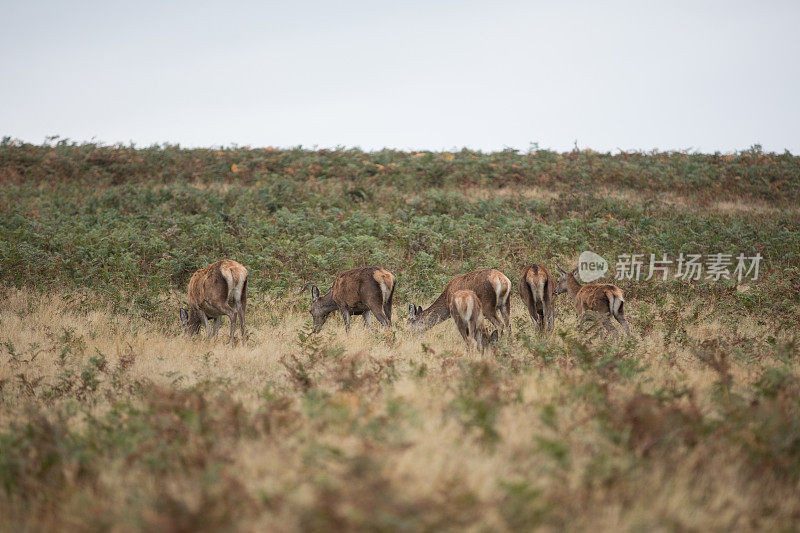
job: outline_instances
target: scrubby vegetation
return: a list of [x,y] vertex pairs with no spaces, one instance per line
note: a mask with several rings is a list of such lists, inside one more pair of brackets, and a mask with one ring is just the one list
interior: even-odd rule
[[[797,333],[800,323],[800,157],[752,149],[734,154],[549,152],[453,153],[342,150],[204,149],[111,147],[60,141],[39,147],[5,139],[0,146],[0,519],[3,529],[304,529],[585,529],[790,529],[800,517],[800,361]],[[453,275],[479,267],[497,266],[515,282],[526,262],[573,264],[587,248],[611,259],[622,253],[759,253],[764,257],[758,281],[622,281],[633,338],[620,344],[583,343],[570,302],[559,296],[555,336],[538,340],[518,298],[512,302],[512,333],[483,357],[467,353],[451,321],[417,337],[403,326],[407,302],[430,303]],[[234,345],[181,338],[176,309],[192,271],[227,256],[249,267],[249,341]],[[356,326],[347,336],[336,318],[317,336],[309,336],[307,281],[327,287],[336,270],[375,263],[396,273],[395,328],[390,332]]]

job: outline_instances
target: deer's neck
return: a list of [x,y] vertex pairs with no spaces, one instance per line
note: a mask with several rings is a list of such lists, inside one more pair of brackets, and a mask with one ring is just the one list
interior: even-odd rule
[[319,298],[318,304],[320,305],[323,312],[325,316],[326,316],[338,309],[338,305],[333,301],[332,294],[332,290],[327,293]]
[[202,319],[200,315],[203,311],[196,309],[192,307],[189,311],[188,322],[188,331],[192,334],[196,334],[200,329],[202,325]]
[[574,276],[575,275],[570,274],[567,278],[567,291],[569,295],[573,300],[576,298],[577,294],[581,287],[581,285]]
[[449,318],[450,314],[447,303],[446,293],[442,293],[433,304],[419,313],[418,320],[423,330],[427,330]]

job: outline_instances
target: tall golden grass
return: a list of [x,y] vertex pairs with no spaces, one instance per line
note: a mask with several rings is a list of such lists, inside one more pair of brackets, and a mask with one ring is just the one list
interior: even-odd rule
[[[181,336],[178,320],[165,324],[111,312],[89,292],[40,293],[5,289],[0,310],[0,523],[2,529],[203,530],[459,529],[513,531],[522,529],[669,530],[786,529],[796,526],[800,511],[797,471],[795,441],[780,453],[762,439],[797,438],[796,347],[789,331],[776,334],[770,321],[744,319],[732,327],[709,312],[693,318],[679,309],[686,336],[678,342],[661,321],[644,329],[633,301],[628,310],[634,336],[629,344],[585,346],[573,332],[576,322],[570,302],[559,297],[556,336],[537,340],[518,298],[512,302],[512,334],[483,356],[468,353],[451,320],[418,337],[406,329],[404,312],[397,307],[394,330],[365,329],[359,320],[348,335],[338,319],[331,319],[318,337],[305,337],[310,321],[301,296],[272,301],[250,294],[249,341],[235,345]],[[783,382],[762,395],[757,384],[780,369]]]

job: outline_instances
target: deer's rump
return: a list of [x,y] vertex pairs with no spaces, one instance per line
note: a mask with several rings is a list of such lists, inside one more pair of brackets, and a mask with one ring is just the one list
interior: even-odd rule
[[225,314],[224,303],[233,306],[246,298],[247,270],[235,261],[223,260],[195,272],[190,280],[188,291],[188,300],[190,304],[201,310],[209,317],[216,317]]
[[505,277],[500,272],[493,269],[485,269],[472,272],[458,276],[449,283],[445,290],[445,297],[448,308],[453,295],[458,291],[463,290],[469,290],[475,292],[481,303],[484,312],[494,312],[498,305],[498,293],[497,288],[499,283],[503,283]]
[[353,315],[359,315],[369,311],[369,303],[373,302],[382,305],[387,301],[393,290],[394,282],[394,276],[384,269],[377,267],[366,267],[347,271],[347,275],[338,275],[333,285],[331,294],[334,302],[341,308],[347,309]]

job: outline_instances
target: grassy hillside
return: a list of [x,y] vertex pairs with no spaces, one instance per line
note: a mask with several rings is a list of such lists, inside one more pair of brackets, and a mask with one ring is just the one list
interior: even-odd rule
[[[239,149],[130,148],[60,142],[50,147],[5,141],[0,144],[0,481],[0,524],[7,529],[66,526],[72,529],[208,528],[369,529],[472,527],[511,530],[537,526],[576,529],[789,528],[800,517],[800,362],[796,337],[800,320],[800,157],[762,153],[758,148],[731,155],[570,152],[432,153]],[[512,333],[484,356],[466,353],[451,321],[418,337],[405,329],[406,303],[429,304],[453,275],[489,265],[502,269],[515,284],[526,262],[571,264],[588,248],[612,261],[621,253],[762,254],[759,281],[623,281],[633,338],[618,344],[584,343],[570,302],[559,296],[555,336],[537,340],[518,297],[512,303]],[[176,310],[193,270],[227,256],[249,268],[249,341],[235,345],[181,338]],[[375,264],[397,274],[395,328],[389,333],[356,325],[347,336],[338,317],[311,338],[306,281],[326,289],[339,269]]]

